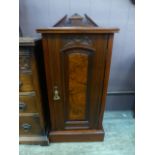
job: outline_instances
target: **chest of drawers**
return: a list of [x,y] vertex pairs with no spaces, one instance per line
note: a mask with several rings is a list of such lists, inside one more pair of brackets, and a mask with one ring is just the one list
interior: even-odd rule
[[20,144],[37,144],[46,145],[48,144],[48,140],[46,135],[44,118],[43,115],[43,110],[42,97],[40,87],[38,70],[37,66],[36,55],[37,51],[35,49],[35,42],[33,39],[29,38],[20,38],[19,43],[19,136]]

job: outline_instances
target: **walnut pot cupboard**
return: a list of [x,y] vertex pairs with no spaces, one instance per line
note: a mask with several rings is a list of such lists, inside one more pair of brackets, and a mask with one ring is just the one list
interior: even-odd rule
[[96,23],[87,15],[83,17],[77,14],[75,14],[69,18],[65,16],[52,27],[43,29],[37,29],[37,32],[42,34],[44,61],[46,76],[48,98],[51,126],[49,134],[49,140],[52,142],[89,141],[102,141],[104,137],[104,130],[102,126],[102,120],[105,107],[106,96],[108,84],[112,51],[112,48],[114,33],[120,30],[116,28],[109,29],[98,27]]

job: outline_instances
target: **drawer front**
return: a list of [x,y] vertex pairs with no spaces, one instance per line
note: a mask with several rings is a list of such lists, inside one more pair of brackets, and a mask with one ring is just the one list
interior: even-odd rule
[[24,94],[19,96],[19,112],[22,113],[37,113],[37,102],[35,94],[35,92],[30,92],[32,93],[26,93],[26,95]]
[[40,123],[39,116],[38,114],[31,114],[33,115],[24,116],[20,116],[19,121],[19,135],[41,135],[43,134]]
[[19,79],[20,80],[19,83],[19,91],[22,92],[33,91],[34,90],[33,83],[33,79],[31,71],[30,73],[26,73],[22,74],[24,73],[20,74]]
[[19,57],[19,66],[20,72],[27,72],[32,70],[32,52],[30,48],[25,48],[27,47],[23,48],[20,48]]

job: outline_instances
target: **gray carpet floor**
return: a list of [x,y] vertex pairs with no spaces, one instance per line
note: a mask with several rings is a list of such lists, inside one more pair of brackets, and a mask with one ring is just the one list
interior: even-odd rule
[[19,148],[19,154],[22,155],[134,155],[135,153],[135,124],[134,120],[132,116],[132,112],[128,111],[119,111],[117,112],[105,112],[103,124],[104,124],[105,134],[105,140],[102,142],[84,142],[64,143],[52,143],[48,146],[30,145],[20,145]]

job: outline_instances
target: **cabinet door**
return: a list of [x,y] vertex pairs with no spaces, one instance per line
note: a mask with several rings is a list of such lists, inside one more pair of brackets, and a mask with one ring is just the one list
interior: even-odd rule
[[102,98],[103,89],[104,69],[106,64],[105,60],[107,45],[107,35],[71,35],[67,35],[57,35],[49,36],[44,39],[44,47],[46,48],[45,55],[45,60],[48,92],[50,109],[51,113],[51,122],[53,130],[74,129],[96,129],[98,125],[98,117],[100,110],[100,105]]

